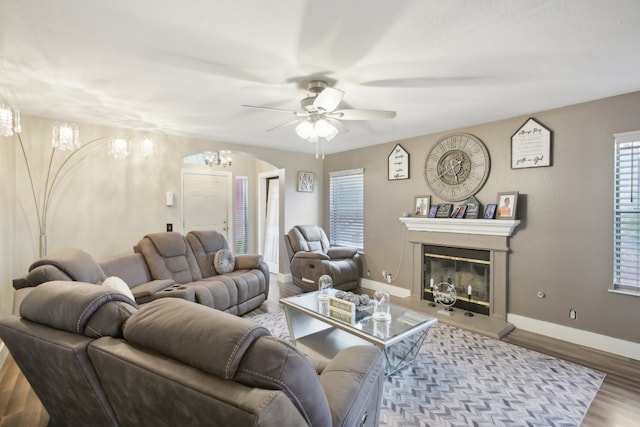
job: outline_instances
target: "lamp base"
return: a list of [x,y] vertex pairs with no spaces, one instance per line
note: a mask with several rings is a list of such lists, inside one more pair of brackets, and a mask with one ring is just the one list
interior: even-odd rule
[[40,234],[39,239],[39,245],[40,243],[39,249],[39,253],[40,257],[46,256],[47,252],[47,235],[45,234]]

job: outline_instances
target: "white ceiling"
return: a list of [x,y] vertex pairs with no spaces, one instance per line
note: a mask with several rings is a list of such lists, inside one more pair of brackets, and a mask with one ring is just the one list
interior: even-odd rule
[[350,130],[327,143],[326,151],[330,153],[442,131],[640,90],[640,0],[321,0],[190,0],[181,2],[168,0],[41,0],[0,0],[0,95],[25,114],[194,137],[312,153],[315,146],[296,137],[293,126],[265,131],[294,118],[284,113],[241,107],[247,104],[296,110],[306,93],[304,83],[313,77],[322,77],[346,93],[340,108],[396,110],[398,116],[393,120],[343,122]]

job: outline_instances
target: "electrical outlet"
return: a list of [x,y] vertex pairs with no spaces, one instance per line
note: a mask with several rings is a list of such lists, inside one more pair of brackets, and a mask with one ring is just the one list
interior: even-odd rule
[[576,320],[577,318],[577,313],[575,309],[570,309],[570,314],[569,312],[570,319]]
[[166,231],[168,232],[172,232],[173,230],[173,224],[169,223],[167,223],[166,226]]
[[388,273],[386,277],[387,283],[390,283],[388,284],[392,283],[392,277],[391,273]]

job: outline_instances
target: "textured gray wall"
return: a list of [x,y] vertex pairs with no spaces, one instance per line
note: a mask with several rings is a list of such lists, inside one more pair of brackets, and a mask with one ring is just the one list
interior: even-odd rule
[[[432,135],[427,135],[368,148],[328,156],[324,164],[325,182],[329,171],[363,167],[365,172],[365,275],[370,269],[372,280],[383,282],[380,271],[400,272],[392,285],[410,289],[411,256],[403,225],[397,220],[404,210],[412,211],[414,196],[432,194],[424,177],[424,165],[428,152],[441,137],[455,131],[471,133],[483,140],[490,153],[492,166],[487,182],[476,197],[483,205],[496,202],[498,192],[519,191],[518,213],[522,222],[510,242],[508,312],[526,317],[640,343],[640,309],[640,298],[606,292],[612,286],[613,182],[613,134],[640,129],[640,93],[634,93]],[[510,160],[510,138],[529,117],[533,117],[553,131],[553,165],[549,167],[512,170]],[[387,181],[387,157],[397,142],[410,153],[410,180]],[[577,310],[577,320],[568,319],[571,307]],[[539,289],[547,295],[543,300],[536,296]],[[328,225],[326,193],[325,189],[325,221]]]

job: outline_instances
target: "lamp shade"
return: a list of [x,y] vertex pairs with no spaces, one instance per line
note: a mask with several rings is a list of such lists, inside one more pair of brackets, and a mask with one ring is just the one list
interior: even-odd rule
[[53,147],[62,151],[72,151],[80,147],[80,145],[78,125],[74,123],[68,123],[54,123],[52,130],[52,145]]
[[126,158],[130,153],[130,146],[129,142],[126,138],[120,137],[116,137],[110,141],[109,148],[109,155],[119,160]]
[[143,157],[146,158],[154,156],[156,151],[155,141],[148,137],[144,137],[140,142],[140,152]]
[[10,107],[4,104],[0,105],[0,135],[5,137],[12,136],[16,133],[21,133],[20,114],[18,109],[14,107]]
[[312,138],[316,135],[314,126],[313,122],[309,121],[310,120],[305,120],[296,126],[296,132],[301,138],[306,139]]

